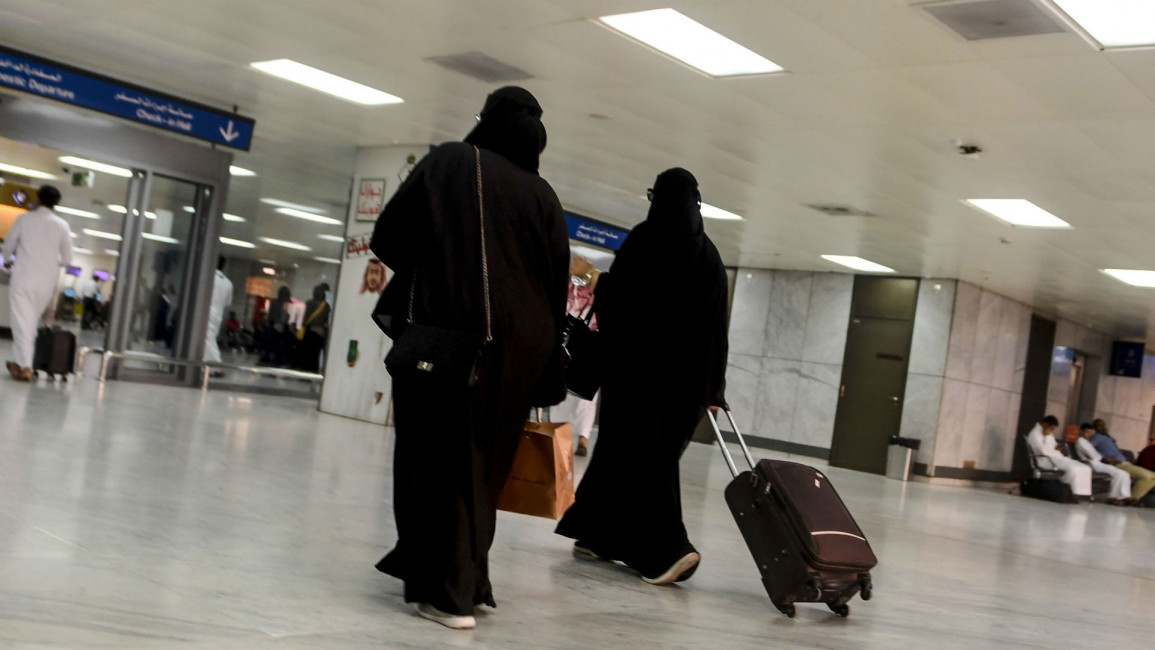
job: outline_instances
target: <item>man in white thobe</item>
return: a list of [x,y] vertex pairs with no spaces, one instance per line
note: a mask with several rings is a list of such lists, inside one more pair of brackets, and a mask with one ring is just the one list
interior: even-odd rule
[[0,264],[9,265],[15,255],[9,289],[14,358],[7,366],[13,378],[23,381],[31,381],[34,347],[39,321],[54,299],[60,274],[60,268],[72,262],[71,234],[68,223],[52,211],[61,199],[60,191],[52,186],[46,185],[38,189],[38,207],[19,216],[8,232],[0,252]]
[[[1090,467],[1063,455],[1059,449],[1053,433],[1058,426],[1058,419],[1052,415],[1048,415],[1031,430],[1027,437],[1031,453],[1037,456],[1046,456],[1057,469],[1062,472],[1062,480],[1070,486],[1075,496],[1090,497],[1091,491],[1092,471]],[[1047,469],[1045,462],[1039,466],[1043,469]]]
[[221,355],[218,343],[219,331],[226,308],[232,303],[233,295],[233,284],[223,272],[226,261],[225,256],[219,256],[217,269],[214,276],[213,291],[209,314],[204,356],[204,361],[215,362],[221,362]]
[[1103,457],[1095,448],[1090,441],[1091,437],[1097,432],[1093,424],[1083,424],[1076,445],[1076,449],[1081,459],[1088,462],[1093,471],[1108,474],[1111,479],[1111,485],[1108,497],[1113,503],[1128,501],[1132,498],[1131,485],[1131,476],[1125,471],[1103,461]]

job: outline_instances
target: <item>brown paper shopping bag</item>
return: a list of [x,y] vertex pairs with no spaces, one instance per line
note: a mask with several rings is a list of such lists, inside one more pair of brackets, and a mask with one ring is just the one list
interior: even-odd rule
[[511,473],[498,500],[497,509],[558,520],[574,502],[574,487],[572,433],[569,423],[527,422],[523,430],[515,456]]

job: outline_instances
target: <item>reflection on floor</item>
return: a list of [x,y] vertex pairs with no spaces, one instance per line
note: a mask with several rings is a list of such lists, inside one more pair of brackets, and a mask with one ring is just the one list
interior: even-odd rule
[[911,484],[835,469],[828,471],[880,555],[872,602],[854,601],[850,618],[841,620],[819,606],[800,606],[797,620],[787,620],[771,608],[721,495],[729,475],[715,448],[692,444],[682,463],[687,525],[704,558],[701,570],[684,586],[653,588],[625,570],[572,559],[568,542],[551,534],[551,521],[501,513],[492,562],[499,609],[481,618],[475,632],[453,632],[417,618],[401,601],[401,585],[371,567],[395,539],[391,508],[391,431],[318,413],[310,401],[84,379],[66,384],[0,384],[0,646],[143,648],[327,648],[380,647],[575,648],[634,647],[705,648],[833,648],[1148,647],[1155,608],[1155,512],[1092,505],[1063,506],[980,490]]

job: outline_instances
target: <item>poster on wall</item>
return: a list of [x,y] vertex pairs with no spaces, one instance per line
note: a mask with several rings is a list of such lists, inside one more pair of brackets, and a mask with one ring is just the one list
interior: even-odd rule
[[361,179],[357,198],[355,219],[359,222],[375,222],[385,203],[384,199],[386,187],[386,179]]

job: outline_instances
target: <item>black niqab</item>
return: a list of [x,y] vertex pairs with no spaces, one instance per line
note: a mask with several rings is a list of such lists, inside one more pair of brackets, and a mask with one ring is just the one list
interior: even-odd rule
[[539,158],[546,145],[546,131],[541,121],[542,109],[532,94],[522,88],[510,86],[502,88],[490,94],[479,116],[480,121],[465,139],[466,143],[495,152],[510,160],[526,171],[537,174],[539,166]]

